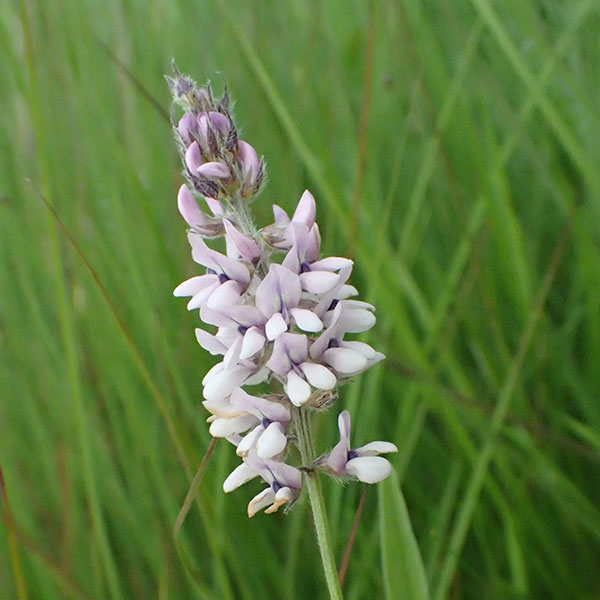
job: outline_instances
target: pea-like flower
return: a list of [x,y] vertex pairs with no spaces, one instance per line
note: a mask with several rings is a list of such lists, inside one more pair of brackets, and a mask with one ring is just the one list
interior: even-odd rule
[[264,508],[267,514],[275,512],[284,505],[293,503],[300,493],[301,485],[301,473],[299,469],[281,462],[260,458],[255,452],[251,452],[243,458],[243,463],[236,468],[226,479],[223,484],[223,489],[227,493],[255,478],[260,476],[269,486],[253,498],[248,505],[248,516],[251,517]]
[[346,475],[353,476],[366,483],[376,483],[386,478],[391,473],[391,463],[378,454],[398,452],[398,448],[393,443],[382,441],[375,441],[355,449],[350,448],[350,436],[351,420],[349,412],[345,410],[338,416],[338,426],[340,434],[340,440],[330,453],[321,460],[325,468],[335,475]]

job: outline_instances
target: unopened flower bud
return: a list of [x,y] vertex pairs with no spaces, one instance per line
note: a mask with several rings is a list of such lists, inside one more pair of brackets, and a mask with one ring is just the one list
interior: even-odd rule
[[178,131],[180,135],[182,140],[186,146],[189,146],[192,142],[198,130],[197,120],[194,114],[190,112],[185,112],[179,121],[178,126]]
[[187,167],[192,174],[196,174],[199,168],[203,163],[202,157],[201,153],[200,148],[196,141],[193,141],[187,149],[185,155],[185,163]]

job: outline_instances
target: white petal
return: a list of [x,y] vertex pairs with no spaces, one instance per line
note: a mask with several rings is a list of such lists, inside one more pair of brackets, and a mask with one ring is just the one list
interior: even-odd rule
[[226,348],[230,347],[240,335],[237,327],[220,327],[215,335],[215,336]]
[[256,447],[258,456],[262,458],[271,458],[279,454],[285,449],[287,442],[287,438],[280,423],[274,422],[269,425],[259,438]]
[[323,354],[323,359],[339,373],[349,374],[360,371],[367,366],[367,359],[361,354],[347,348],[328,348]]
[[285,390],[291,402],[296,406],[301,406],[309,399],[311,392],[309,384],[293,371],[290,371],[287,378],[287,383],[285,386]]
[[321,294],[331,290],[339,282],[339,274],[323,271],[309,271],[299,275],[302,286],[307,292],[315,294]]
[[370,329],[376,323],[376,317],[369,309],[352,309],[350,310],[344,311],[343,324],[344,331],[351,333],[359,333]]
[[244,385],[251,386],[256,385],[265,381],[266,381],[270,373],[269,368],[264,367],[249,377],[245,380]]
[[265,326],[265,331],[268,339],[273,340],[286,331],[287,331],[287,324],[284,319],[281,313],[275,313],[267,322]]
[[304,223],[309,230],[314,224],[316,213],[316,206],[314,198],[308,190],[305,190],[300,199],[292,218],[293,223],[294,222]]
[[177,286],[173,292],[173,296],[180,297],[193,296],[201,290],[210,285],[214,284],[219,278],[215,275],[202,275],[193,277],[183,282]]
[[347,348],[360,353],[368,360],[374,359],[376,357],[377,353],[371,346],[365,343],[357,341],[342,341],[340,345],[344,348]]
[[239,416],[243,414],[247,414],[247,412],[232,404],[228,398],[215,401],[203,401],[202,404],[208,411],[217,417],[230,418],[235,416]]
[[246,463],[242,463],[232,471],[230,475],[226,479],[223,484],[223,489],[225,493],[228,493],[252,479],[259,474],[251,468]]
[[244,432],[257,423],[258,419],[252,415],[244,414],[239,416],[231,418],[218,418],[212,422],[208,432],[214,437],[228,437],[234,434]]
[[335,271],[345,267],[351,266],[353,263],[353,261],[349,259],[341,257],[327,257],[311,264],[311,269],[319,271]]
[[235,369],[224,369],[214,375],[204,384],[203,395],[206,400],[218,400],[227,397],[234,389],[242,384],[249,374],[248,369],[241,368]]
[[223,358],[223,363],[225,368],[228,369],[235,367],[238,362],[243,340],[242,336],[238,336],[230,347],[225,354]]
[[379,352],[375,352],[375,356],[373,358],[369,359],[369,367],[385,359],[386,357],[383,353]]
[[354,450],[355,453],[359,456],[375,456],[379,454],[385,453],[389,453],[398,452],[398,449],[396,445],[390,442],[382,441],[374,441]]
[[336,386],[337,380],[334,374],[324,366],[316,363],[304,362],[300,366],[309,383],[316,388],[324,390],[331,390]]
[[202,307],[206,302],[213,292],[221,286],[217,279],[214,283],[202,289],[191,298],[187,305],[187,309],[191,310]]
[[265,514],[271,514],[277,512],[280,507],[286,504],[291,502],[294,498],[294,493],[291,488],[287,487],[281,487],[275,495],[273,503],[269,508],[265,510]]
[[289,225],[290,219],[286,212],[276,204],[272,205],[275,223],[282,226]]
[[275,492],[269,487],[264,490],[253,498],[248,505],[247,512],[249,518],[251,518],[258,512],[264,508],[271,505],[275,499]]
[[351,459],[346,465],[346,470],[348,474],[356,476],[361,481],[368,483],[376,483],[386,478],[391,472],[391,464],[385,458],[377,456],[369,456],[367,457],[359,457]]
[[219,340],[213,335],[209,333],[202,329],[197,328],[195,331],[197,340],[201,347],[213,355],[223,355],[227,350],[226,346]]
[[257,441],[264,432],[264,428],[262,425],[258,425],[242,439],[239,443],[237,447],[236,454],[239,456],[244,456],[248,454],[249,450],[255,446]]
[[364,301],[354,300],[349,300],[345,302],[345,307],[350,310],[361,309],[365,309],[374,312],[376,308],[371,304]]
[[353,286],[348,284],[344,284],[346,285],[341,286],[337,292],[336,297],[338,300],[345,299],[349,297],[358,295],[358,290]]
[[296,323],[301,330],[309,332],[320,332],[323,328],[323,324],[320,318],[314,313],[311,310],[298,308],[291,308],[290,311]]
[[222,362],[217,363],[211,367],[202,380],[202,384],[205,385],[214,377],[218,375],[222,371],[224,367]]
[[229,280],[218,286],[207,299],[207,307],[214,309],[221,309],[224,307],[230,306],[237,302],[241,294],[240,286],[235,280]]
[[243,360],[252,356],[264,347],[266,341],[264,336],[260,334],[259,330],[255,327],[250,327],[247,331],[244,336],[241,350],[239,358]]
[[242,439],[242,438],[239,434],[235,434],[226,438],[225,439],[234,446],[237,447]]

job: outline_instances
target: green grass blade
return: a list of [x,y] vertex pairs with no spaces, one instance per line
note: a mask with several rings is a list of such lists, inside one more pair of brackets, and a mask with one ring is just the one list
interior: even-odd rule
[[382,574],[386,600],[403,600],[409,598],[413,600],[428,600],[429,595],[425,571],[418,544],[413,531],[407,507],[396,474],[392,471],[392,475],[378,486],[380,538],[381,542]]

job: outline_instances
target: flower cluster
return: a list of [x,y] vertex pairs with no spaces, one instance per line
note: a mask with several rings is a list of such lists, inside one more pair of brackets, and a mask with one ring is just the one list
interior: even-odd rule
[[218,102],[214,99],[210,85],[200,89],[191,78],[183,76],[175,69],[175,78],[167,77],[175,102],[185,110],[178,121],[173,120],[174,132],[184,164],[184,176],[193,190],[205,198],[211,214],[207,214],[199,209],[190,190],[185,185],[180,188],[178,199],[179,210],[186,221],[195,231],[206,237],[216,237],[223,234],[222,216],[224,211],[223,203],[236,196],[249,200],[258,194],[264,182],[265,176],[264,159],[260,159],[252,146],[238,137],[238,132],[231,116],[229,99],[227,91]]
[[[178,74],[170,82],[176,102],[182,106],[185,114],[174,125],[189,186],[182,186],[178,195],[179,210],[190,227],[188,234],[193,260],[204,268],[206,272],[181,283],[174,291],[175,296],[189,297],[188,310],[198,309],[202,321],[212,329],[196,329],[197,341],[208,353],[223,357],[203,378],[204,405],[210,413],[210,434],[231,441],[243,462],[229,475],[223,486],[226,493],[259,476],[268,486],[248,504],[249,517],[264,508],[268,514],[294,502],[302,486],[301,468],[287,464],[289,441],[297,442],[298,433],[295,424],[300,411],[324,410],[336,400],[336,387],[385,357],[367,344],[346,337],[367,330],[375,324],[374,306],[353,298],[358,292],[348,281],[354,263],[343,257],[320,258],[320,240],[314,197],[305,190],[291,218],[281,207],[273,206],[274,223],[258,231],[249,215],[248,206],[260,189],[265,167],[252,147],[238,138],[226,95],[216,104],[209,86],[199,89],[193,81]],[[376,454],[397,451],[393,443],[375,442],[352,451],[349,444],[350,418],[346,410],[339,417],[340,443],[329,453],[302,468],[323,470],[335,476],[353,476],[371,484],[389,475],[390,464]],[[224,237],[224,253],[209,247],[204,238]],[[196,196],[206,203],[210,215],[199,208]]]

